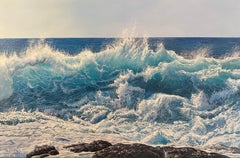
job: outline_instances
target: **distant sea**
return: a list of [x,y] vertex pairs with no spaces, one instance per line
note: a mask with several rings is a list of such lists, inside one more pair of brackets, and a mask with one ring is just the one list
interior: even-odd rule
[[72,143],[76,141],[90,141],[94,139],[106,139],[110,141],[147,143],[154,145],[165,145],[196,146],[203,149],[216,149],[217,146],[240,147],[240,38],[103,38],[50,38],[48,39],[0,39],[0,156],[23,156],[36,145],[43,144],[51,144],[60,146],[66,143]]

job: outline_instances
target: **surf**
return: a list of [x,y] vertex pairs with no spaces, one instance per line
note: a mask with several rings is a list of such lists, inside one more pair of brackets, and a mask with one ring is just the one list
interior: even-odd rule
[[[120,39],[97,53],[90,50],[84,50],[74,55],[54,48],[42,41],[30,46],[22,52],[1,53],[0,70],[1,74],[0,83],[0,107],[2,124],[13,125],[31,122],[36,123],[40,120],[48,120],[48,116],[78,124],[84,129],[89,132],[93,131],[97,133],[118,133],[132,140],[153,144],[204,145],[217,144],[224,140],[224,144],[238,146],[238,134],[240,129],[237,123],[240,118],[239,112],[240,58],[236,55],[219,58],[211,57],[204,48],[202,56],[197,49],[198,54],[189,58],[173,51],[165,49],[164,44],[159,43],[157,49],[150,49],[148,39],[141,39],[128,38]],[[9,113],[12,117],[6,117]]]

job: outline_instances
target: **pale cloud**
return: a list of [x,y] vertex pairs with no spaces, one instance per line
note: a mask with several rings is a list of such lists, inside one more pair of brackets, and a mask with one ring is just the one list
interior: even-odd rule
[[0,37],[4,38],[7,37],[114,37],[119,35],[122,30],[129,28],[136,27],[136,36],[148,35],[149,36],[236,36],[240,36],[240,23],[238,19],[240,16],[240,0],[151,0],[0,0]]

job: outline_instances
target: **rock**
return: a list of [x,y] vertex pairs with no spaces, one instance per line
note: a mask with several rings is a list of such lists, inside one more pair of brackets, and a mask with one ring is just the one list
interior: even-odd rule
[[70,151],[77,153],[85,151],[86,152],[93,152],[101,150],[110,146],[112,146],[112,144],[106,141],[100,140],[96,140],[98,141],[94,141],[91,143],[85,143],[75,144],[63,147],[69,149],[70,149]]
[[227,158],[227,156],[225,156],[218,154],[214,153],[210,153],[200,150],[190,147],[183,147],[179,148],[171,147],[156,147],[160,150],[164,152],[164,156],[170,158],[178,157],[179,158],[207,158],[211,157],[212,158]]
[[66,146],[63,148],[71,149],[69,150],[76,153],[85,152],[95,152],[93,156],[91,157],[96,158],[177,158],[175,157],[182,158],[228,158],[228,157],[220,154],[214,153],[210,153],[190,147],[179,147],[179,148],[171,146],[159,146],[155,147],[144,144],[137,143],[131,144],[124,144],[120,143],[113,145],[110,143],[106,141],[100,140],[96,140],[98,141],[94,141],[91,143],[83,143]]
[[95,154],[92,158],[176,158],[174,157],[183,158],[229,158],[226,156],[214,153],[210,153],[193,148],[189,147],[176,148],[171,146],[161,147],[154,147],[143,144],[139,144],[137,143],[135,144],[117,144],[113,145],[99,151],[95,152]]
[[119,143],[109,147],[96,152],[93,158],[163,158],[164,153],[163,152],[163,151],[156,149],[158,148],[153,147],[143,144],[137,144],[139,143],[133,144],[123,144]]
[[48,154],[43,154],[38,157],[40,158],[44,158],[50,155]]
[[47,153],[50,155],[58,155],[60,153],[56,150],[52,150]]
[[46,157],[50,155],[58,155],[59,153],[54,146],[42,145],[44,146],[36,146],[34,150],[26,155],[26,158],[30,158],[34,156],[39,155],[39,157]]
[[227,156],[216,153],[208,153],[208,157],[213,158],[230,158]]

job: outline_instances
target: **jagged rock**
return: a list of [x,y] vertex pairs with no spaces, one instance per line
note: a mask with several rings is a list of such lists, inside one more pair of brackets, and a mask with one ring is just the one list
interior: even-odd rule
[[26,155],[26,158],[30,158],[34,156],[39,155],[39,157],[46,157],[50,155],[58,155],[59,153],[54,146],[42,145],[44,146],[36,146],[34,150]]
[[101,150],[110,146],[112,146],[112,144],[106,141],[100,140],[96,140],[98,141],[94,141],[91,143],[85,143],[75,144],[63,147],[69,149],[70,149],[70,151],[77,153],[85,151],[86,152],[93,152]]
[[123,144],[119,143],[109,147],[96,152],[93,158],[163,158],[164,154],[163,151],[156,149],[158,148],[153,147],[143,144],[137,144],[139,143],[133,144]]

